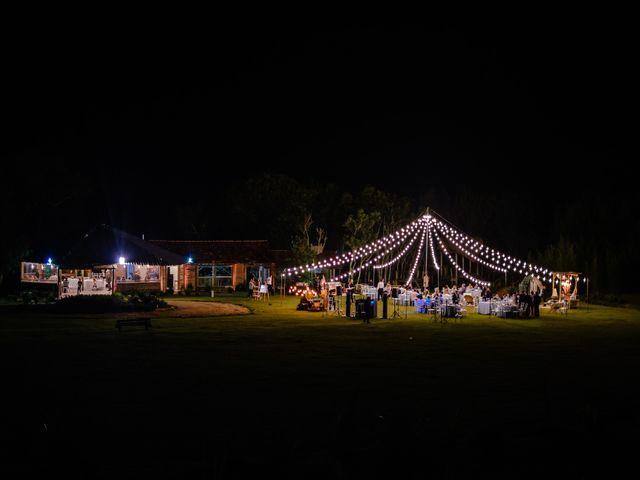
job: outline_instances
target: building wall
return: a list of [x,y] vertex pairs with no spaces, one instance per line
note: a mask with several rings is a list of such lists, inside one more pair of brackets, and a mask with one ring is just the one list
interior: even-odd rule
[[195,291],[197,284],[197,266],[194,264],[185,264],[183,270],[184,271],[182,288],[186,289],[190,284]]
[[167,283],[168,267],[164,266],[160,266],[160,291],[165,292],[167,288]]
[[[197,275],[198,269],[198,264],[184,264],[179,266],[178,267],[178,290],[182,290],[186,289],[187,285],[191,284],[195,292],[198,281]],[[242,263],[234,263],[232,266],[232,285],[234,290],[241,286],[246,289],[248,264]],[[271,269],[271,272],[275,282],[275,264],[265,264],[264,266]],[[164,276],[162,276],[164,288],[166,289],[166,274],[169,272],[167,268]]]
[[132,282],[130,283],[117,283],[117,292],[124,293],[133,291],[152,290],[159,290],[162,283],[156,282]]
[[178,287],[176,291],[179,291],[184,290],[186,284],[185,281],[185,265],[180,265],[178,268]]
[[232,278],[232,282],[234,289],[241,285],[246,287],[246,265],[241,263],[233,264]]

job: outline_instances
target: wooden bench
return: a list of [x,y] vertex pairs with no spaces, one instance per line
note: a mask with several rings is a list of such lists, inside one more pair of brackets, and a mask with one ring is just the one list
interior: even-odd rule
[[145,317],[143,318],[136,318],[118,319],[116,322],[116,327],[120,331],[123,326],[144,326],[147,331],[151,326],[151,317]]

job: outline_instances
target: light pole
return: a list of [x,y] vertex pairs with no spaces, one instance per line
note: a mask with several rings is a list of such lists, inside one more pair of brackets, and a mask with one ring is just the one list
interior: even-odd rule
[[211,269],[212,267],[211,276],[211,298],[215,297],[214,296],[214,291],[215,273],[215,263],[212,263]]
[[589,311],[589,279],[587,276],[586,280],[587,286],[587,292],[586,296],[587,300],[587,311]]

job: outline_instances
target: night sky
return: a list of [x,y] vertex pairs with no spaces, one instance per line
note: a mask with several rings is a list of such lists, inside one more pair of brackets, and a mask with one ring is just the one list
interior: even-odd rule
[[301,25],[218,22],[210,28],[126,25],[95,29],[26,32],[8,50],[5,65],[3,158],[6,166],[3,187],[7,202],[21,202],[25,195],[49,199],[46,216],[66,217],[55,236],[75,235],[97,223],[110,223],[154,236],[172,236],[171,221],[158,225],[169,202],[186,208],[251,175],[283,173],[304,182],[332,182],[355,194],[365,183],[409,197],[419,210],[422,192],[431,184],[453,195],[470,191],[497,194],[530,191],[523,208],[547,209],[549,201],[561,203],[575,194],[614,198],[610,204],[631,206],[634,197],[624,165],[630,161],[631,68],[630,31],[621,25],[601,21],[529,20],[465,23],[434,20],[428,23],[405,25]]
[[[156,2],[140,15],[131,4],[81,4],[49,16],[34,2],[26,13],[3,12],[1,19],[2,138],[0,142],[0,295],[4,329],[0,345],[4,403],[1,470],[77,473],[78,478],[140,472],[157,478],[206,476],[242,478],[271,471],[285,479],[309,470],[311,478],[404,477],[411,469],[449,478],[482,471],[528,477],[553,471],[570,478],[600,471],[605,478],[637,468],[638,408],[638,331],[635,311],[592,308],[588,304],[640,305],[637,274],[640,269],[638,177],[629,172],[636,168],[637,80],[636,14],[583,3],[567,16],[541,3],[526,4],[527,12],[503,9],[467,20],[406,11],[406,19],[427,19],[422,23],[335,24],[314,19],[322,13],[343,19],[345,5],[313,4],[313,13],[290,9],[249,21],[248,14],[259,14],[249,2],[232,15],[214,1],[202,7]],[[105,223],[148,239],[268,239],[274,248],[288,248],[307,207],[329,232],[326,255],[345,252],[345,218],[369,199],[361,192],[367,184],[377,187],[413,216],[428,206],[488,246],[555,271],[579,271],[584,284],[577,313],[538,319],[533,324],[451,319],[447,325],[397,320],[396,325],[346,325],[342,318],[317,314],[319,329],[280,301],[250,308],[259,314],[232,318],[155,318],[151,332],[115,331],[113,320],[137,314],[128,310],[92,318],[41,304],[16,308],[8,299],[36,299],[34,283],[20,284],[21,260],[58,263],[96,225]],[[520,276],[486,270],[482,273],[495,290],[520,284]]]

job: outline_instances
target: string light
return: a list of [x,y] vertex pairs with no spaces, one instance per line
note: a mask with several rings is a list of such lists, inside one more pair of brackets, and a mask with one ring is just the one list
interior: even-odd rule
[[433,244],[432,233],[430,229],[429,231],[429,243],[430,243],[432,259],[435,266],[436,270],[439,270],[440,268],[436,259],[435,254],[435,249]]
[[[370,261],[357,268],[356,268],[345,273],[337,276],[331,279],[330,281],[339,281],[361,271],[365,267],[371,265],[372,261]],[[405,248],[400,256],[404,255],[408,250],[420,233],[423,232],[426,227],[424,222],[419,221],[420,225],[419,230],[415,233],[413,238],[409,244]],[[374,264],[373,268],[383,268],[383,266],[375,265]],[[419,252],[422,245],[422,241],[418,249]],[[399,258],[394,259],[396,262]],[[424,238],[423,236],[420,237]]]
[[[533,271],[551,275],[553,272],[539,266],[514,258],[482,244],[481,242],[477,241],[458,231],[451,226],[444,223],[443,221],[435,220],[436,226],[440,232],[453,242],[453,235],[460,242],[465,242],[465,246],[469,247],[467,250],[471,256],[471,251],[475,251],[488,260],[479,259],[480,263],[496,270],[503,269],[499,271],[505,272],[509,269],[517,273],[524,273],[528,275]],[[502,266],[495,264],[501,262]],[[489,258],[494,263],[488,262]]]
[[411,223],[406,225],[399,230],[384,237],[376,241],[365,245],[351,252],[333,257],[315,264],[296,267],[287,268],[287,272],[297,274],[321,268],[333,267],[346,264],[362,258],[367,257],[382,250],[387,250],[395,248],[400,245],[413,233],[424,225],[424,220],[418,219]]
[[477,284],[484,286],[489,286],[492,284],[489,282],[483,281],[476,278],[457,265],[457,264],[448,251],[439,236],[437,232],[434,233],[442,251],[444,252],[448,259],[451,264],[453,265],[457,272],[460,272],[463,277],[468,279]]
[[416,232],[411,240],[400,253],[399,255],[387,262],[383,264],[374,265],[372,269],[378,269],[385,268],[395,263],[406,254],[406,253],[413,244],[418,236],[419,232]]
[[[448,259],[461,275],[480,285],[490,285],[490,282],[479,280],[458,266],[440,238],[439,233],[450,243],[451,247],[470,259],[493,270],[506,273],[510,270],[521,274],[532,275],[545,282],[552,282],[553,271],[516,258],[489,247],[459,231],[443,219],[439,220],[429,215],[424,215],[395,231],[375,241],[362,246],[350,252],[344,253],[319,262],[286,269],[286,276],[295,275],[322,268],[332,268],[361,260],[360,266],[333,278],[332,281],[343,279],[371,266],[375,269],[385,268],[397,262],[406,255],[420,233],[424,233],[426,228],[431,227],[427,235],[422,235],[416,257],[405,285],[410,284],[414,276],[425,240],[427,236],[431,250],[431,255],[435,268],[440,270],[435,254],[433,235]],[[379,261],[393,252],[397,254],[390,260],[380,264]],[[583,276],[583,282],[587,281]]]
[[460,252],[469,257],[473,260],[494,270],[506,273],[507,269],[500,266],[484,260],[480,258],[475,255],[469,250],[464,247],[455,239],[451,236],[447,230],[442,228],[438,228],[443,235],[452,243],[453,243]]
[[[417,251],[416,258],[413,265],[409,276],[406,282],[405,281],[405,286],[406,286],[410,285],[414,275],[419,260],[421,256],[422,251],[422,247],[424,243],[424,235],[420,235],[420,243]],[[422,228],[426,228],[426,226]]]

